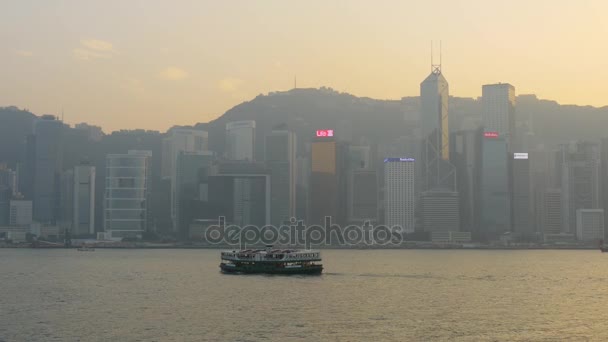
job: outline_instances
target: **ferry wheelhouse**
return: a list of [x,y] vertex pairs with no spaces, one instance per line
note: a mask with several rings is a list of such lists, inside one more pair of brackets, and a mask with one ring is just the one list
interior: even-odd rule
[[223,251],[221,253],[221,262],[219,266],[222,272],[227,273],[256,273],[279,274],[320,274],[323,269],[321,256],[319,251],[309,250],[283,249],[275,249],[271,246],[267,246],[266,249],[254,249]]

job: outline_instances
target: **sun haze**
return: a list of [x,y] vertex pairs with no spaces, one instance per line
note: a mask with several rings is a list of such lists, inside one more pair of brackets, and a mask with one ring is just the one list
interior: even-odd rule
[[359,96],[387,99],[418,95],[420,81],[430,72],[430,42],[442,40],[443,70],[450,83],[451,95],[467,97],[480,97],[482,83],[508,82],[516,86],[518,93],[531,93],[563,103],[599,106],[608,105],[604,90],[608,69],[597,67],[608,59],[608,49],[604,43],[608,28],[604,15],[608,10],[608,1],[515,1],[501,2],[477,0],[461,1],[247,1],[233,2],[211,1],[66,1],[5,1],[0,12],[0,77],[0,105],[25,107],[38,114],[64,112],[67,123],[87,122],[101,126],[107,131],[125,128],[166,129],[175,124],[190,124],[212,120],[233,106],[263,93],[291,88],[296,75],[299,87],[327,86]]

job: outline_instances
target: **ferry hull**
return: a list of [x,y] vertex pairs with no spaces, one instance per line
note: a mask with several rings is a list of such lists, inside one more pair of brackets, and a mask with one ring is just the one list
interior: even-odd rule
[[238,265],[232,266],[222,263],[221,262],[220,268],[223,273],[240,274],[321,274],[323,269],[323,265],[312,265],[304,267],[291,268],[285,267],[277,267],[273,264],[263,265]]

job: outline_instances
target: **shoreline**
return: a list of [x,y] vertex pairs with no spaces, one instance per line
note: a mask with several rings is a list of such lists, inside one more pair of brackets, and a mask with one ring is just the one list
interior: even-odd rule
[[[564,246],[311,246],[311,249],[324,250],[595,250],[600,251],[599,247],[585,246],[570,246],[566,245]],[[207,245],[131,245],[111,246],[93,245],[88,246],[95,249],[202,249],[225,250],[238,250],[240,246],[228,245],[215,245],[211,246]],[[4,248],[9,249],[78,249],[80,246],[62,247],[64,246],[42,247],[34,247],[27,245],[0,245],[0,249]],[[304,246],[280,246],[279,248],[304,249]],[[247,249],[262,249],[266,246],[252,246]]]

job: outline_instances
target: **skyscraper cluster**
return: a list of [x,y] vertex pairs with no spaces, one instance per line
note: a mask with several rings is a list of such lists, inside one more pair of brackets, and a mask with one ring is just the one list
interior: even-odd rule
[[[0,162],[0,234],[24,238],[26,234],[47,238],[96,238],[108,240],[140,239],[195,240],[201,237],[201,229],[220,220],[236,225],[278,226],[300,220],[309,225],[337,224],[343,226],[367,223],[398,227],[407,240],[441,243],[481,242],[489,243],[596,243],[605,236],[604,211],[608,203],[608,163],[608,141],[565,141],[558,145],[546,145],[536,140],[531,117],[517,118],[515,88],[507,83],[482,85],[482,98],[472,101],[482,109],[476,119],[455,117],[450,107],[449,86],[440,65],[432,65],[430,74],[420,83],[420,97],[415,102],[402,100],[401,107],[405,111],[417,110],[418,117],[404,116],[396,134],[372,140],[356,123],[357,117],[326,120],[324,125],[312,126],[299,119],[290,123],[243,120],[248,115],[192,127],[173,127],[165,133],[138,131],[104,134],[98,127],[82,124],[70,127],[54,116],[46,115],[36,118],[27,137],[22,162],[11,168]],[[77,138],[89,145],[75,157],[73,141]]]

